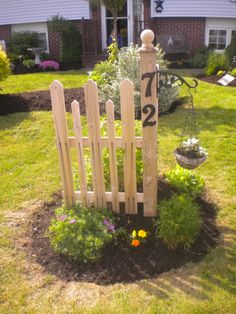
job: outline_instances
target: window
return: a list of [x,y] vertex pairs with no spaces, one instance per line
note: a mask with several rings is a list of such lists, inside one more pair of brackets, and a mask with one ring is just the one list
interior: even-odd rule
[[235,35],[236,37],[236,30],[232,30],[231,33],[231,40]]
[[45,33],[38,33],[39,42],[39,46],[45,50],[48,50],[47,38],[47,34]]
[[210,29],[209,32],[209,46],[210,48],[219,50],[223,50],[226,48],[227,44],[227,30],[222,30]]

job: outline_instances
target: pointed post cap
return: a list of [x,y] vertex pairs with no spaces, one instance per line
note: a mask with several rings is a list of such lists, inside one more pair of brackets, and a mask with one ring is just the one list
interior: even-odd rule
[[153,45],[153,43],[152,43],[155,37],[154,32],[150,29],[146,29],[141,33],[140,37],[142,41],[142,47],[138,50],[141,51],[152,51],[156,50]]

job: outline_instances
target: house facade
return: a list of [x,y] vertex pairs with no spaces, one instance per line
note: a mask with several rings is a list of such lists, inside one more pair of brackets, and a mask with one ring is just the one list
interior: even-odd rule
[[[160,42],[163,49],[169,53],[187,53],[192,56],[197,49],[205,45],[222,52],[228,45],[233,35],[236,34],[236,0],[132,0],[127,0],[118,17],[118,29],[124,45],[126,46],[133,42],[137,42],[141,30],[145,28],[150,28],[155,32],[157,42]],[[48,30],[47,20],[51,17],[58,14],[74,22],[82,35],[83,41],[83,52],[84,62],[97,57],[108,46],[108,39],[112,29],[112,17],[109,11],[102,7],[92,7],[89,0],[43,0],[39,1],[33,0],[11,0],[10,2],[6,0],[0,0],[0,42],[7,44],[8,40],[13,32],[32,31],[36,31],[39,35],[41,45],[53,58],[57,59],[60,51],[60,46],[59,35]]]

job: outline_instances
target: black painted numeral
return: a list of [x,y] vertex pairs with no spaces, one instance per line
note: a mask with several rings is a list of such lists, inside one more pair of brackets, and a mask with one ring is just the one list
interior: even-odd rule
[[147,78],[149,78],[149,80],[146,88],[145,97],[150,97],[151,95],[151,86],[154,78],[156,74],[156,72],[146,72],[148,73],[144,73],[141,78],[143,80]]
[[[143,122],[143,127],[152,126],[156,125],[157,121],[149,121],[155,114],[156,110],[154,105],[150,104],[145,105],[142,109],[142,111],[144,114],[148,114],[148,115]],[[149,111],[150,108],[150,113]]]

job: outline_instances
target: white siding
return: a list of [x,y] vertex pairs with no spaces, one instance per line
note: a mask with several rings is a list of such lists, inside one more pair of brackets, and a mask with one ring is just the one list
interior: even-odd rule
[[89,0],[9,0],[0,0],[0,25],[13,24],[27,23],[38,22],[44,22],[48,20],[51,16],[59,14],[65,18],[73,20],[84,18],[88,19],[90,17],[89,12]]
[[236,18],[236,4],[232,3],[228,0],[164,0],[162,5],[163,9],[161,13],[156,13],[155,10],[156,4],[155,0],[151,0],[151,17],[213,17],[232,18]]

